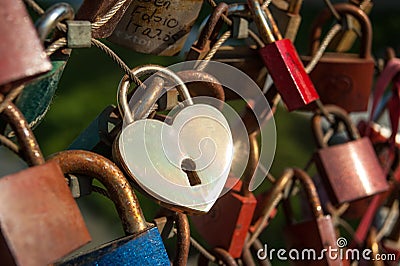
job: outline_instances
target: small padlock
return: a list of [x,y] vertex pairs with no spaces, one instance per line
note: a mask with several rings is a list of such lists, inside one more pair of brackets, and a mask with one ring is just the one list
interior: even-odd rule
[[[337,52],[345,52],[349,51],[352,47],[354,43],[361,28],[359,22],[351,16],[347,15],[346,17],[347,25],[346,29],[341,31],[333,38],[328,47],[330,49],[332,49]],[[359,8],[363,11],[368,15],[371,11],[374,5],[372,0],[351,0],[348,2]]]
[[318,113],[314,115],[312,120],[313,132],[319,149],[314,155],[314,160],[324,185],[333,204],[340,204],[364,198],[386,191],[388,188],[386,177],[379,163],[371,143],[369,139],[365,137],[360,139],[359,134],[357,130],[344,110],[335,106],[325,106],[328,113],[332,115],[337,123],[342,122],[351,141],[345,143],[332,146],[328,146],[327,142],[325,141],[321,123],[322,115]]
[[283,39],[279,31],[276,27],[271,27],[268,23],[275,24],[272,16],[267,17],[266,13],[262,10],[259,2],[255,0],[247,0],[250,9],[253,14],[253,18],[260,33],[260,36],[265,43],[265,47],[259,49],[260,54],[277,89],[289,111],[295,110],[305,106],[319,98],[319,97],[309,77],[307,74],[292,42],[287,39]]
[[21,0],[6,0],[0,2],[0,33],[2,37],[0,44],[0,93],[4,94],[17,86],[51,70],[52,66],[46,55],[42,44],[33,25],[32,21]]
[[127,47],[137,52],[151,54],[169,56],[177,54],[182,48],[194,23],[198,16],[203,2],[203,0],[162,0],[160,1],[133,1],[117,25],[109,40],[114,43]]
[[256,206],[257,202],[253,194],[248,190],[248,186],[258,162],[259,153],[259,149],[257,141],[256,134],[249,135],[250,151],[249,161],[243,178],[243,182],[232,177],[232,182],[237,182],[231,191],[219,198],[209,212],[203,215],[190,217],[201,237],[213,248],[218,247],[225,249],[234,258],[240,258]]
[[89,176],[95,178],[103,184],[108,192],[110,198],[114,203],[122,223],[126,236],[119,239],[103,245],[97,249],[79,254],[72,258],[57,262],[57,265],[161,265],[170,265],[169,259],[157,227],[147,223],[144,217],[137,198],[128,181],[120,170],[114,163],[102,156],[89,151],[73,150],[60,152],[52,156],[50,160],[58,163],[64,174],[79,174]]
[[[114,143],[113,150],[113,156],[139,187],[145,191],[148,196],[155,198],[157,202],[173,210],[195,213],[200,213],[209,211],[221,192],[228,176],[232,160],[233,142],[228,123],[222,114],[215,108],[209,105],[201,104],[194,104],[186,86],[180,78],[173,72],[163,67],[152,65],[146,65],[132,70],[135,75],[158,73],[172,80],[184,102],[178,112],[173,117],[170,125],[157,120],[133,116],[131,110],[142,104],[152,105],[148,102],[135,102],[132,109],[128,105],[126,93],[130,85],[129,76],[124,76],[120,83],[118,96],[124,118],[124,123],[121,133]],[[145,88],[150,95],[154,93],[153,89],[159,90],[165,86],[158,86],[154,88]],[[199,147],[195,142],[199,141],[203,153],[199,154]],[[155,79],[163,79],[156,76]]]
[[223,24],[222,16],[223,14],[228,15],[228,6],[225,2],[220,2],[214,9],[207,21],[204,27],[200,33],[199,37],[196,43],[192,45],[189,51],[186,56],[186,60],[202,60],[207,54],[210,50],[213,45],[216,41],[221,28]]
[[271,14],[276,18],[276,22],[279,29],[283,34],[284,37],[294,42],[302,19],[300,15],[300,11],[303,0],[291,0],[287,3],[286,1],[279,1],[278,4],[280,5],[275,5],[273,1],[271,6],[270,4]]
[[2,177],[0,181],[0,201],[4,204],[0,204],[0,221],[2,237],[5,242],[2,246],[8,246],[6,253],[2,258],[2,264],[4,256],[10,260],[11,265],[48,265],[84,245],[91,239],[79,209],[73,198],[58,164],[54,162],[45,162],[35,138],[22,114],[11,102],[1,115],[10,125],[18,138],[21,154],[30,167],[17,173]]
[[92,38],[105,38],[110,36],[126,11],[127,11],[129,5],[131,4],[132,0],[121,1],[117,0],[84,0],[78,11],[76,15],[76,19],[81,20],[89,20],[92,24]]
[[[284,237],[285,237],[288,250],[292,250],[294,249],[298,251],[305,250],[313,250],[319,256],[322,254],[322,250],[338,250],[336,232],[331,217],[328,215],[324,215],[322,207],[314,184],[311,178],[301,169],[294,168],[285,171],[291,171],[293,177],[301,183],[307,198],[308,203],[311,207],[314,219],[293,224],[292,219],[292,213],[290,209],[290,205],[285,200],[285,210],[288,215],[289,225],[284,230]],[[292,261],[294,265],[342,265],[339,256],[336,257],[325,255],[322,260],[318,257],[318,260],[313,258],[311,254],[309,258],[303,257],[299,260]]]
[[[334,104],[339,106],[350,112],[366,111],[367,109],[374,73],[374,61],[371,55],[372,29],[368,16],[361,10],[353,5],[349,4],[336,4],[334,6],[336,11],[341,15],[349,14],[358,20],[361,25],[362,36],[361,37],[361,45],[359,54],[339,53],[325,53],[310,74],[310,76],[320,96],[321,100],[324,104]],[[319,47],[321,32],[321,28],[331,16],[331,12],[325,9],[314,22],[311,37],[312,42],[311,47],[311,56],[302,57],[305,62],[311,61],[312,56],[315,55]]]

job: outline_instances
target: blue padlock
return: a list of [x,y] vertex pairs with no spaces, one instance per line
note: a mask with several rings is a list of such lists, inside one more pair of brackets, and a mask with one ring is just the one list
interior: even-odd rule
[[60,261],[55,265],[94,265],[98,266],[105,265],[170,265],[169,259],[157,227],[146,222],[136,196],[128,181],[120,170],[114,163],[102,156],[89,151],[77,150],[70,150],[60,152],[51,157],[50,161],[56,161],[60,166],[64,174],[76,174],[94,177],[100,181],[105,187],[111,200],[114,202],[118,213],[122,221],[124,230],[127,236],[103,245],[94,250],[82,253],[72,258]]

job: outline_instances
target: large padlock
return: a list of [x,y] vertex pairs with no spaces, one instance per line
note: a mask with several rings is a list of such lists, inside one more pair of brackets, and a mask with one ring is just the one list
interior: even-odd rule
[[89,20],[92,24],[92,38],[105,38],[110,36],[121,19],[124,14],[127,10],[132,1],[132,0],[121,1],[115,0],[84,0],[78,11],[76,15],[76,19],[81,20]]
[[222,16],[223,14],[227,15],[228,10],[228,6],[225,2],[220,2],[214,9],[201,32],[196,43],[192,45],[187,55],[186,56],[186,60],[202,60],[207,54],[210,50],[212,46],[217,40],[218,35],[223,24]]
[[237,182],[233,188],[226,194],[217,200],[215,204],[207,214],[190,217],[201,237],[213,248],[218,247],[225,249],[234,258],[240,258],[256,206],[257,202],[255,197],[248,189],[249,182],[252,177],[258,162],[259,149],[257,141],[256,134],[249,135],[250,151],[250,155],[246,170],[243,177],[243,182],[239,181],[235,178],[231,178],[231,182]]
[[[146,65],[132,70],[135,75],[158,73],[174,83],[179,93],[184,102],[180,104],[181,108],[173,115],[173,121],[169,124],[153,119],[144,119],[145,117],[134,117],[131,111],[143,104],[151,106],[150,102],[134,102],[131,109],[128,103],[126,94],[130,85],[129,76],[124,76],[120,83],[119,90],[119,103],[124,119],[124,123],[121,133],[114,143],[113,156],[140,188],[159,203],[173,210],[195,213],[200,213],[209,211],[221,192],[228,176],[232,160],[233,141],[231,132],[224,116],[214,107],[204,104],[194,104],[186,86],[180,78],[173,72],[163,67],[152,65]],[[157,85],[156,87],[145,89],[149,94],[153,94],[155,90],[165,89],[165,86]],[[199,154],[199,147],[196,143],[203,139],[210,139],[201,143],[203,153]],[[154,78],[163,81],[157,74]]]
[[286,240],[287,247],[290,251],[294,249],[298,251],[305,250],[313,250],[316,255],[309,253],[308,259],[305,255],[298,260],[292,261],[294,265],[342,265],[339,256],[333,257],[326,254],[323,258],[319,257],[317,260],[315,256],[320,256],[324,250],[338,250],[336,232],[331,217],[328,215],[324,215],[322,207],[314,184],[311,178],[301,169],[294,168],[285,171],[292,171],[292,176],[301,183],[307,198],[307,201],[311,207],[312,212],[314,219],[293,224],[292,219],[292,213],[290,209],[290,205],[285,200],[285,209],[288,214],[289,225],[284,229],[284,236]]
[[104,185],[111,199],[115,205],[123,226],[126,236],[111,242],[103,245],[97,249],[79,254],[72,258],[68,258],[58,262],[57,265],[166,265],[170,265],[166,251],[157,227],[147,223],[144,217],[137,198],[128,181],[121,171],[114,163],[102,156],[88,151],[76,150],[72,151],[63,151],[51,156],[50,161],[58,162],[64,174],[77,174],[86,175],[95,178]]
[[22,1],[6,0],[0,2],[0,33],[2,36],[2,40],[0,43],[0,93],[5,94],[13,88],[19,85],[51,70],[52,66],[46,55],[42,44],[33,25],[32,21]]
[[[358,20],[361,25],[361,45],[359,54],[339,53],[325,53],[310,74],[310,76],[320,96],[321,100],[324,104],[334,104],[340,106],[349,112],[366,111],[371,90],[374,73],[374,61],[371,55],[372,29],[368,16],[361,10],[353,5],[349,4],[336,4],[335,9],[339,14],[344,15],[349,14]],[[331,16],[331,12],[325,9],[314,22],[311,37],[311,56],[303,57],[303,60],[307,62],[311,61],[311,57],[316,54],[319,47],[322,26]]]
[[319,149],[314,155],[314,160],[324,185],[333,204],[340,204],[360,199],[386,191],[388,187],[385,175],[376,156],[375,152],[369,139],[365,137],[359,139],[359,133],[344,110],[335,106],[326,106],[326,110],[333,116],[337,124],[340,122],[344,124],[347,133],[350,140],[346,143],[329,146],[324,139],[324,135],[322,131],[322,115],[318,113],[314,115],[312,120],[313,132]]
[[261,37],[266,46],[258,50],[277,89],[289,111],[295,110],[305,106],[318,99],[319,97],[309,77],[306,72],[302,63],[292,42],[288,39],[283,39],[277,27],[271,27],[270,24],[274,25],[275,23],[272,16],[267,16],[264,10],[262,10],[259,2],[255,0],[247,0],[248,4]]
[[276,1],[276,3],[272,2],[272,5],[270,5],[271,13],[276,19],[277,26],[282,33],[284,37],[294,42],[301,22],[301,18],[300,11],[303,0],[290,0],[289,2],[283,1]]
[[75,250],[90,241],[90,237],[78,207],[73,198],[58,164],[54,162],[45,162],[35,138],[22,114],[12,103],[3,111],[2,116],[10,125],[16,134],[23,159],[32,167],[4,177],[0,179],[0,222],[3,242],[1,246],[5,248],[1,251],[2,264],[9,265],[48,265]]
[[198,15],[202,6],[203,0],[183,0],[142,1],[134,0],[117,25],[109,40],[115,43],[126,47],[138,52],[152,54],[169,56],[177,54],[181,50]]

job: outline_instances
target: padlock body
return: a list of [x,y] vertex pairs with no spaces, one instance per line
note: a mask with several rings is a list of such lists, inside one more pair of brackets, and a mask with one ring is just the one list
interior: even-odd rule
[[[372,58],[360,58],[357,54],[335,53],[325,53],[313,70],[310,74],[311,79],[314,84],[322,102],[325,104],[332,104],[340,106],[348,112],[357,112],[366,111],[368,106],[368,102],[371,90],[374,73],[374,62]],[[311,61],[311,57],[307,56],[303,58],[305,64]]]
[[122,265],[170,265],[169,259],[167,254],[157,227],[153,226],[144,231],[133,235],[127,236],[103,245],[96,249],[76,256],[69,260],[60,261],[55,265],[73,265],[77,266],[82,265],[88,266],[91,265],[95,266]]
[[388,186],[384,173],[377,158],[371,143],[369,139],[364,137],[353,141],[324,148],[317,151],[315,155],[315,162],[324,185],[333,204],[340,204],[360,199],[386,191]]
[[141,53],[170,56],[174,55],[181,50],[198,15],[202,6],[203,0],[182,0],[142,1],[134,0],[117,25],[113,33],[109,39],[112,42]]
[[[304,258],[300,257],[299,260],[291,261],[295,266],[302,265],[342,265],[339,256],[336,258],[328,256],[327,252],[322,260],[318,259],[321,255],[323,249],[329,250],[330,249],[334,249],[338,250],[335,229],[332,220],[330,216],[325,216],[312,220],[298,223],[286,227],[284,231],[284,235],[288,250],[297,249],[301,256],[303,250],[309,250],[310,252],[304,253]],[[315,251],[315,258],[313,257]]]
[[10,90],[9,86],[2,85],[13,84],[18,85],[50,70],[52,66],[45,54],[43,46],[22,1],[15,1],[8,0],[0,2],[0,33],[2,37],[0,44],[0,93],[6,93]]
[[82,216],[76,203],[73,198],[58,164],[54,162],[50,162],[43,165],[32,167],[17,173],[0,178],[0,202],[5,203],[0,205],[0,221],[2,233],[17,265],[47,265],[57,260],[85,244],[91,240]]
[[274,5],[270,5],[270,11],[274,18],[276,18],[276,23],[280,32],[283,34],[284,38],[291,40],[293,42],[295,41],[298,30],[301,22],[301,18],[300,14],[293,14],[288,12],[288,11],[280,9]]
[[306,73],[303,65],[292,42],[286,38],[267,45],[259,50],[261,56],[274,82],[277,89],[289,111],[292,111],[304,107],[319,98],[318,94],[307,73]]
[[196,229],[209,245],[213,247],[221,247],[227,250],[233,258],[240,258],[244,244],[257,202],[254,196],[255,195],[243,196],[238,193],[238,185],[229,192],[217,200],[215,204],[208,213],[204,215],[190,217]]

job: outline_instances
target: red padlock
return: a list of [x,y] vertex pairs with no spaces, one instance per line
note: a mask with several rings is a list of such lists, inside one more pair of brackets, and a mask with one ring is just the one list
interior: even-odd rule
[[[320,201],[314,184],[309,176],[303,170],[294,168],[293,169],[286,170],[291,172],[293,177],[301,183],[312,211],[314,219],[293,224],[292,219],[292,212],[290,206],[287,201],[284,202],[284,206],[289,220],[289,224],[284,231],[284,236],[289,250],[295,249],[299,251],[306,249],[314,251],[320,257],[322,250],[338,250],[336,232],[331,217],[328,215],[324,215]],[[323,260],[310,256],[309,258],[305,257],[293,261],[293,265],[341,265],[342,262],[338,255],[335,260],[335,258],[327,255],[323,257]]]
[[[250,148],[250,158],[244,175],[243,182],[238,181],[231,191],[219,198],[210,211],[204,215],[190,217],[197,230],[207,243],[212,247],[220,247],[227,250],[233,258],[240,258],[256,205],[256,200],[253,194],[248,190],[248,186],[258,162],[259,149],[256,136],[257,135],[253,134],[249,136]],[[234,182],[238,180],[233,179]]]
[[260,7],[260,3],[256,0],[247,0],[248,4],[253,16],[255,22],[260,33],[260,36],[265,43],[265,47],[261,48],[259,52],[272,78],[277,89],[289,111],[295,110],[303,107],[320,98],[305,70],[303,65],[292,42],[288,39],[283,39],[276,26],[272,30],[268,23],[275,24],[271,16],[268,17]]
[[0,2],[0,33],[2,37],[0,44],[0,93],[4,94],[11,90],[12,88],[32,79],[51,70],[52,66],[44,51],[42,44],[33,25],[32,21],[21,0],[4,0]]
[[[374,72],[374,61],[371,55],[372,31],[371,24],[368,17],[362,10],[351,4],[342,3],[334,5],[335,9],[341,16],[352,15],[360,23],[362,32],[361,45],[359,54],[340,53],[325,53],[310,74],[310,76],[320,96],[321,100],[324,104],[334,104],[340,106],[349,112],[366,111],[371,90]],[[314,23],[311,36],[312,43],[310,56],[303,57],[304,62],[310,62],[312,58],[318,51],[322,27],[331,16],[330,10],[326,9],[319,16]]]
[[314,160],[324,185],[333,204],[340,204],[357,200],[383,192],[387,190],[388,186],[385,175],[380,165],[369,138],[359,138],[359,133],[344,110],[336,106],[326,106],[327,112],[333,116],[337,124],[342,121],[351,141],[341,144],[330,146],[324,140],[324,136],[321,123],[322,115],[317,112],[312,118],[313,132],[319,149],[314,155]]

